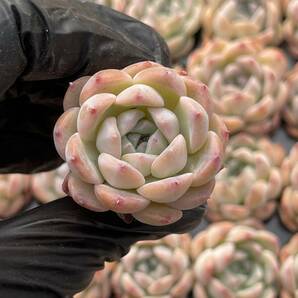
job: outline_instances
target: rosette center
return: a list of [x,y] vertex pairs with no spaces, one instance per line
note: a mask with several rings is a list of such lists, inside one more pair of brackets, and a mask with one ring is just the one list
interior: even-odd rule
[[[147,255],[147,256],[140,260],[139,261],[136,265],[136,270],[145,274],[149,274],[151,276],[156,279],[161,278],[166,275],[169,274],[169,269],[168,271],[167,267],[162,264],[160,259],[156,258],[150,249],[144,249],[141,249],[140,253]],[[164,247],[164,249],[168,250],[168,249]]]
[[258,9],[262,9],[262,5],[261,1],[257,0],[249,1],[245,0],[242,0],[238,1],[233,1],[237,3],[237,8],[239,13],[239,17],[248,18],[252,17],[257,11]]

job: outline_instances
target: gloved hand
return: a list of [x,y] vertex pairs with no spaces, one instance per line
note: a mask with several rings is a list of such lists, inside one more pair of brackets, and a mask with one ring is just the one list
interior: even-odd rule
[[0,130],[1,153],[0,158],[0,173],[22,172],[26,173],[52,169],[62,163],[54,147],[52,133],[55,122],[62,113],[62,100],[69,83],[81,76],[92,75],[99,70],[109,68],[122,68],[130,64],[145,60],[156,61],[165,65],[169,65],[168,49],[159,35],[147,26],[139,22],[107,8],[81,0],[31,0],[27,1],[17,0],[0,0],[0,22],[1,26],[0,55]]
[[204,212],[204,208],[199,208],[185,212],[183,219],[171,225],[160,227],[149,226],[135,221],[127,225],[114,212],[96,213],[83,208],[74,203],[71,198],[64,198],[31,210],[12,219],[0,223],[0,297],[11,298],[46,298],[69,297],[85,288],[91,280],[94,272],[101,269],[105,260],[110,261],[118,260],[128,252],[130,246],[137,241],[147,239],[156,239],[171,233],[182,233],[194,228],[199,222]]
[[[52,169],[62,162],[58,156],[53,145],[52,132],[55,122],[62,112],[62,100],[69,82],[79,77],[92,74],[101,69],[110,68],[123,68],[129,64],[144,60],[153,60],[165,65],[169,65],[168,50],[161,38],[153,30],[137,21],[101,6],[77,0],[1,0],[0,5],[1,38],[0,43],[0,139],[1,146],[0,163],[0,172],[5,173],[18,172],[29,173]],[[153,227],[134,221],[130,224],[126,224],[113,212],[95,213],[76,205],[71,198],[65,198],[22,214],[17,217],[0,223],[0,297],[11,298],[19,297],[26,298],[70,297],[87,286],[95,270],[101,268],[105,260],[117,260],[125,254],[134,242],[145,239],[156,239],[169,233],[184,232],[193,228],[199,223],[204,212],[204,208],[188,211],[178,223],[163,227]]]

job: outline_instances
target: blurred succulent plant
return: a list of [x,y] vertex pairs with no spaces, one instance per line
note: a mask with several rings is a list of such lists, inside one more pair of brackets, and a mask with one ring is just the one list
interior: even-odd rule
[[286,227],[292,231],[298,231],[298,143],[296,143],[291,150],[289,155],[284,161],[282,165],[282,172],[284,185],[286,186],[281,200],[281,204],[279,209],[279,213],[282,220]]
[[285,18],[283,30],[284,37],[288,45],[290,51],[292,55],[296,58],[298,58],[298,1],[296,0],[283,0],[285,14]]
[[195,280],[194,293],[194,298],[213,298],[217,297],[236,298],[255,298],[260,297],[273,298],[278,296],[278,287],[279,281],[277,256],[279,249],[278,238],[273,234],[264,230],[258,230],[252,227],[237,225],[227,222],[223,222],[211,225],[208,229],[198,234],[193,240],[191,254],[194,261],[194,276]]
[[6,174],[4,175],[0,175],[0,219],[4,219],[10,217],[14,215],[18,212],[28,203],[31,198],[30,187],[30,176],[21,174]]
[[199,30],[201,23],[201,16],[203,8],[204,0],[170,0],[95,0],[97,3],[106,5],[141,21],[154,28],[164,38],[168,45],[173,59],[176,59],[188,53],[194,45],[194,34]]
[[280,275],[281,279],[282,288],[280,298],[296,298],[298,295],[298,266],[297,268],[298,260],[298,234],[295,234],[286,245],[282,248],[280,253],[281,265]]
[[226,220],[235,221],[241,221],[250,218],[256,218],[260,220],[265,220],[271,216],[275,210],[277,204],[276,200],[278,199],[282,189],[282,178],[280,168],[285,152],[281,145],[275,144],[266,138],[262,138],[258,139],[246,134],[238,134],[231,139],[227,147],[224,162],[225,168],[216,176],[216,185],[208,204],[208,218],[212,221]]
[[282,36],[282,12],[280,0],[206,0],[206,4],[203,16],[203,27],[205,34],[205,38],[221,38],[227,40],[231,40],[247,38],[261,42],[264,44],[278,44]]
[[[72,84],[66,95],[65,103],[66,111],[57,122],[54,132],[55,143],[59,154],[68,164],[71,173],[67,178],[68,191],[75,201],[85,207],[99,212],[109,210],[122,214],[130,214],[138,220],[151,225],[167,225],[179,220],[183,214],[181,210],[191,209],[205,203],[214,187],[214,177],[221,168],[225,142],[228,136],[225,126],[218,116],[212,112],[212,103],[206,86],[186,76],[179,75],[176,71],[152,62],[140,62],[119,70],[112,69],[100,71],[83,84],[81,80]],[[81,107],[67,108],[76,104]]]
[[208,43],[203,47],[196,50],[189,56],[187,64],[187,70],[190,76],[203,82],[208,85],[211,94],[215,102],[215,111],[222,116],[230,132],[233,133],[240,131],[245,131],[256,134],[263,134],[271,131],[278,126],[281,111],[287,101],[288,93],[288,89],[286,84],[282,79],[287,69],[288,65],[286,58],[282,51],[276,48],[262,48],[257,43],[249,42],[228,42],[221,40],[215,40]]
[[105,263],[105,265],[104,269],[96,272],[91,283],[90,284],[87,289],[75,295],[74,298],[110,298],[111,296],[112,289],[111,288],[111,278],[112,272],[115,267],[116,263]]
[[58,168],[54,170],[46,172],[39,173],[32,175],[31,181],[31,185],[32,193],[37,200],[43,203],[47,203],[52,201],[66,196],[66,195],[62,188],[63,182],[65,178],[68,173],[68,167],[66,163],[64,163]]
[[294,69],[290,71],[287,77],[287,82],[289,90],[288,102],[284,109],[283,113],[283,117],[286,123],[286,128],[289,134],[294,137],[298,139],[298,63],[294,68]]
[[156,241],[147,241],[139,242],[131,248],[130,252],[122,259],[114,273],[112,281],[117,298],[185,298],[191,289],[193,284],[191,265],[189,254],[191,240],[189,235],[185,234],[181,235],[175,235],[173,234]]

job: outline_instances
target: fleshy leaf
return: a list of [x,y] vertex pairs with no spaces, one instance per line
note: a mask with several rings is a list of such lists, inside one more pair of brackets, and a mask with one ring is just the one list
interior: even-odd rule
[[146,106],[147,107],[163,107],[164,103],[163,99],[157,91],[151,87],[143,84],[136,84],[124,90],[118,95],[116,100],[116,104],[128,107]]
[[209,127],[209,121],[207,113],[204,109],[199,103],[188,97],[181,97],[179,101],[175,111],[180,123],[180,129],[182,134],[187,142],[188,151],[191,155],[196,152],[203,146],[206,141]]
[[117,122],[115,117],[109,117],[104,120],[98,132],[96,142],[96,146],[100,153],[108,153],[112,155],[117,158],[121,158],[121,136],[117,126]]
[[182,218],[183,213],[179,210],[163,205],[154,203],[153,203],[152,202],[149,206],[141,211],[132,214],[137,220],[143,223],[155,226],[161,226],[170,224],[175,222]]
[[61,115],[57,122],[56,122],[53,135],[54,135],[54,140],[56,149],[58,153],[62,159],[66,160],[65,154],[65,150],[67,142],[74,133],[76,133],[77,129],[77,119],[79,112],[79,108],[71,108]]
[[95,186],[95,193],[97,198],[104,203],[104,205],[108,207],[112,211],[124,214],[129,214],[133,212],[137,212],[144,209],[149,205],[150,201],[144,198],[136,193],[117,189],[110,186],[104,184],[100,184]]
[[137,189],[137,192],[146,198],[158,203],[167,203],[174,202],[184,194],[186,193],[192,182],[193,177],[191,173],[187,173],[182,175],[168,178],[144,184],[144,185]]
[[205,144],[200,151],[189,157],[187,166],[186,167],[186,171],[192,172],[194,176],[193,179],[192,187],[197,187],[207,183],[210,178],[214,177],[220,169],[222,165],[223,153],[223,145],[221,142],[219,137],[213,132],[209,131],[207,140]]
[[165,108],[149,108],[148,110],[155,123],[158,128],[169,142],[172,142],[175,137],[179,134],[179,123],[178,119],[175,114],[171,111]]
[[150,137],[147,144],[146,153],[149,154],[158,155],[168,146],[168,142],[160,131],[161,130],[156,130],[156,132],[150,136]]
[[114,104],[116,97],[115,95],[106,93],[102,93],[104,94],[99,94],[94,96],[90,98],[86,101],[84,103],[81,107],[78,117],[78,131],[82,140],[89,141],[95,138],[96,136],[98,126],[103,119],[106,111]]
[[119,94],[123,90],[128,87],[132,85],[133,82],[131,77],[125,72],[120,70],[112,69],[103,70],[98,72],[91,77],[84,86],[80,95],[80,103],[81,105],[87,100],[91,97],[97,94],[106,93],[111,93],[115,95]]
[[72,174],[71,173],[68,177],[68,187],[70,196],[74,199],[74,201],[83,207],[91,210],[97,212],[103,212],[108,210],[108,208],[104,203],[103,201],[99,200],[98,199],[95,195],[94,190],[94,186],[90,184],[84,182],[80,179],[76,177]]
[[140,110],[136,109],[132,109],[121,113],[117,118],[118,129],[119,129],[121,136],[123,136],[127,134],[129,132],[135,127],[139,120],[140,120],[146,115]]
[[101,153],[98,158],[98,163],[100,171],[105,179],[111,186],[122,189],[135,189],[143,185],[145,182],[144,176],[136,169],[126,162],[118,159],[107,153]]
[[154,161],[152,165],[151,170],[153,176],[159,178],[164,178],[175,175],[181,171],[185,166],[187,162],[187,150],[186,143],[184,138],[180,133],[170,144]]
[[144,177],[149,176],[151,173],[151,166],[155,159],[156,159],[157,155],[153,155],[144,153],[133,153],[129,154],[123,155],[122,159],[130,164],[142,173]]
[[67,143],[66,148],[66,160],[69,167],[72,172],[82,180],[87,183],[94,184],[99,184],[103,182],[103,180],[98,170],[94,161],[94,157],[91,156],[92,152],[88,148],[82,141],[78,133],[76,133],[71,137]]

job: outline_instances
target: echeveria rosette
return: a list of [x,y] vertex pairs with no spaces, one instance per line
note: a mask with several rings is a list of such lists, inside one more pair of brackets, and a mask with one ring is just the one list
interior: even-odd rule
[[282,172],[284,185],[286,188],[284,189],[279,210],[279,213],[282,221],[287,228],[294,232],[298,232],[298,142],[292,148],[289,154],[283,162],[282,167]]
[[90,285],[83,291],[82,292],[75,295],[74,298],[110,298],[111,296],[112,289],[111,284],[111,276],[114,269],[116,265],[116,263],[105,263],[105,265],[104,269],[96,272]]
[[216,298],[220,297],[231,298],[266,298],[273,298],[278,297],[279,276],[279,272],[277,256],[279,249],[278,238],[273,234],[269,232],[242,225],[238,225],[228,222],[220,222],[212,225],[206,230],[198,234],[193,240],[191,253],[194,261],[194,266],[193,268],[195,281],[194,292],[194,298]]
[[235,133],[240,131],[244,131],[256,134],[262,134],[270,132],[278,126],[281,111],[287,101],[288,89],[283,77],[287,69],[287,60],[282,51],[276,48],[262,48],[258,43],[250,42],[228,42],[221,40],[209,41],[205,46],[196,50],[189,56],[187,64],[187,70],[190,76],[200,80],[208,86],[215,103],[215,112],[222,116],[230,132]]
[[280,0],[206,0],[206,4],[203,17],[203,27],[206,39],[213,38],[219,38],[229,40],[249,39],[264,43],[265,44],[278,44],[282,36],[282,13]]
[[266,220],[272,215],[276,208],[278,199],[281,192],[283,183],[280,168],[285,152],[281,145],[272,143],[269,139],[265,138],[258,139],[243,133],[232,137],[227,147],[224,162],[224,169],[217,175],[215,188],[208,203],[208,218],[212,221],[228,220],[237,222],[251,218],[255,218],[259,220]]
[[293,137],[298,139],[298,63],[294,68],[294,69],[290,71],[287,77],[287,82],[289,90],[289,94],[287,103],[284,108],[283,113],[283,119],[285,120],[287,132]]
[[281,266],[280,275],[282,288],[280,298],[296,298],[298,295],[298,264],[298,234],[295,234],[286,245],[282,247],[280,254]]
[[112,284],[117,298],[186,298],[193,285],[193,279],[189,254],[191,240],[190,236],[186,234],[181,235],[173,234],[156,241],[145,241],[139,242],[131,248],[130,252],[121,260],[113,275]]
[[0,219],[4,219],[12,216],[19,212],[31,199],[30,184],[30,176],[21,174],[7,174],[3,175],[0,175]]
[[283,32],[284,38],[288,45],[288,47],[292,55],[296,58],[298,58],[298,1],[296,0],[283,0],[285,14],[285,18],[283,28]]
[[204,0],[170,0],[172,1],[164,0],[96,0],[97,3],[107,5],[113,8],[139,20],[152,27],[164,38],[168,45],[173,59],[176,59],[188,53],[194,45],[194,34],[199,31],[201,23],[201,17],[203,9]]
[[[166,225],[181,219],[183,210],[191,209],[205,203],[214,187],[214,177],[221,168],[224,148],[228,135],[225,126],[219,117],[213,113],[213,103],[209,95],[208,88],[203,84],[181,75],[174,70],[152,62],[140,62],[119,70],[112,69],[100,71],[90,78],[84,78],[72,84],[65,97],[66,112],[62,115],[55,126],[54,135],[56,147],[61,157],[68,163],[70,174],[67,178],[68,191],[77,203],[96,212],[110,210],[122,214],[130,214],[138,220],[151,225]],[[79,103],[80,107],[71,107]]]
[[69,171],[68,167],[66,163],[64,163],[58,168],[54,170],[46,172],[39,173],[32,175],[31,180],[31,188],[33,196],[39,201],[43,203],[47,203],[52,201],[67,196],[63,190],[63,182]]

